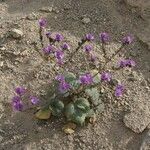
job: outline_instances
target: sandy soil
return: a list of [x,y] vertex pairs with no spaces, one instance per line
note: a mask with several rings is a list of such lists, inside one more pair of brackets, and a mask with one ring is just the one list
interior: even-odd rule
[[[149,133],[150,113],[150,52],[149,27],[150,19],[149,2],[145,0],[144,3],[136,2],[132,0],[49,0],[5,0],[0,2],[0,78],[0,150],[81,150],[150,150],[149,136],[144,136]],[[37,20],[40,16],[44,16],[48,18],[49,29],[53,31],[60,31],[66,36],[65,40],[70,42],[73,48],[75,47],[79,38],[88,32],[93,32],[97,37],[99,32],[104,31],[110,32],[111,40],[108,46],[108,55],[112,54],[120,45],[119,40],[126,34],[130,34],[134,36],[134,43],[130,46],[107,67],[114,65],[117,60],[124,57],[128,57],[132,58],[137,62],[137,66],[133,70],[127,69],[113,73],[113,77],[123,82],[127,88],[125,95],[119,99],[114,99],[110,93],[108,93],[108,99],[104,101],[106,109],[98,118],[97,124],[93,126],[89,125],[82,128],[78,128],[74,134],[70,135],[66,135],[60,130],[64,123],[64,119],[51,119],[46,122],[36,120],[34,116],[35,109],[28,110],[21,113],[13,113],[10,106],[10,101],[13,94],[14,87],[18,85],[25,85],[30,91],[30,93],[39,95],[44,102],[45,91],[44,89],[50,81],[52,76],[49,64],[45,64],[39,56],[34,50],[32,43],[38,40],[37,27]],[[24,34],[20,40],[9,37],[9,31],[14,28],[21,30]],[[93,42],[97,55],[101,56],[99,40]],[[130,118],[133,114],[132,123],[130,119],[125,123],[124,117],[128,113]],[[79,62],[73,66],[78,71],[81,66]],[[82,60],[79,53],[75,58],[77,62]],[[43,7],[50,10],[49,12],[40,11]],[[137,126],[141,132],[135,132]],[[36,70],[35,65],[39,65]],[[84,21],[88,18],[88,22]],[[145,140],[149,141],[145,144]],[[129,122],[130,126],[127,125]]]

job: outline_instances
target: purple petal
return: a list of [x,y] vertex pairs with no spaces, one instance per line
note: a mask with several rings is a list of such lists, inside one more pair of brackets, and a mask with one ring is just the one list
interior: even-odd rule
[[23,109],[23,104],[20,97],[18,96],[14,96],[12,99],[12,100],[11,104],[14,111],[22,111]]
[[91,45],[85,45],[84,47],[85,51],[89,53],[93,48],[93,46]]
[[47,20],[45,18],[41,17],[38,21],[38,22],[40,26],[41,27],[45,27],[47,23]]
[[69,44],[67,43],[63,43],[61,46],[61,48],[65,50],[69,50],[70,48]]
[[65,79],[64,75],[58,75],[55,77],[55,81],[56,80],[60,82],[64,82],[65,80]]
[[88,74],[84,74],[79,77],[80,83],[85,84],[89,84],[93,82],[93,79],[91,74],[87,73]]
[[19,95],[21,95],[25,94],[26,90],[24,87],[20,86],[15,88],[15,92]]
[[105,42],[109,40],[109,34],[105,32],[102,32],[102,34],[101,32],[99,36],[102,42]]
[[110,81],[111,80],[111,76],[110,73],[106,72],[103,72],[101,75],[101,80],[104,81]]
[[69,90],[71,86],[69,86],[71,85],[65,82],[61,82],[59,85],[59,91],[63,93],[64,92],[68,90],[68,88]]
[[125,36],[122,40],[123,44],[131,44],[133,42],[133,38],[130,36]]
[[33,105],[38,104],[40,100],[39,99],[38,97],[34,96],[30,96],[29,99]]
[[94,40],[94,35],[90,33],[89,33],[85,35],[85,40],[90,41]]

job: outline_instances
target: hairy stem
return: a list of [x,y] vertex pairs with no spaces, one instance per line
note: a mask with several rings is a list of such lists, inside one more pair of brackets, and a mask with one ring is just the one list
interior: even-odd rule
[[67,64],[71,61],[72,61],[72,59],[74,56],[79,50],[86,41],[87,40],[82,40],[82,41],[78,43],[78,46],[72,54],[71,54],[69,59],[67,59],[69,60],[64,63]]
[[106,61],[102,68],[99,69],[99,72],[94,75],[93,78],[97,75],[100,74],[98,73],[105,69],[106,65],[113,60],[116,55],[121,52],[123,48],[125,45],[123,43],[120,48]]
[[39,35],[40,41],[42,48],[44,47],[43,38],[42,31],[42,27],[40,27],[39,31]]

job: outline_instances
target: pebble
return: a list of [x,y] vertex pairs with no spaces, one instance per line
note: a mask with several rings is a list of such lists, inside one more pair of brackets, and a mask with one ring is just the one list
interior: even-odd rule
[[0,144],[2,142],[3,138],[4,137],[0,136]]
[[82,19],[82,23],[87,24],[91,22],[90,18],[85,17]]
[[51,7],[43,7],[39,10],[42,12],[49,13],[53,11],[53,8]]
[[26,19],[31,20],[37,20],[38,16],[36,15],[38,14],[33,13],[29,14],[26,18]]
[[23,37],[23,32],[21,30],[17,29],[13,28],[15,29],[13,29],[9,31],[9,35],[16,39],[19,39]]

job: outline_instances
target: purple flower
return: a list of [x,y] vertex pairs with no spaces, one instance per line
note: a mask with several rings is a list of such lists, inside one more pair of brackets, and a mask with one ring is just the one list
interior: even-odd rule
[[85,39],[86,41],[90,41],[94,40],[94,35],[90,33],[89,33],[85,35]]
[[116,97],[118,97],[122,96],[124,90],[124,86],[120,84],[118,84],[115,89],[115,93],[114,93]]
[[63,43],[61,46],[61,48],[65,50],[69,50],[70,48],[69,44],[67,43]]
[[43,52],[46,54],[48,54],[53,51],[53,46],[51,45],[46,46],[48,47],[43,48]]
[[45,27],[47,23],[47,20],[46,19],[41,17],[38,21],[38,22],[40,26],[41,27]]
[[131,44],[133,40],[134,39],[130,36],[125,36],[122,40],[123,44]]
[[126,60],[122,59],[124,60],[120,60],[119,63],[119,67],[122,67],[120,68],[126,67]]
[[103,32],[99,34],[99,36],[102,42],[107,42],[109,39],[109,34],[105,32]]
[[101,80],[104,81],[110,81],[111,80],[111,76],[110,73],[106,72],[103,72],[101,75]]
[[80,83],[85,84],[89,84],[93,82],[92,75],[88,73],[86,74],[84,74],[79,77]]
[[97,57],[93,54],[90,55],[90,59],[93,63],[94,62],[97,60]]
[[34,96],[30,96],[29,99],[33,105],[38,104],[40,100],[39,99],[38,97]]
[[91,45],[85,45],[84,47],[85,51],[89,53],[93,48],[93,46]]
[[55,33],[54,36],[54,40],[59,42],[63,40],[63,35],[59,33]]
[[134,67],[136,64],[134,60],[130,59],[122,59],[124,60],[120,60],[119,63],[119,67],[123,68],[124,67]]
[[63,93],[64,92],[69,89],[70,89],[71,85],[70,87],[70,84],[69,84],[64,81],[65,82],[60,82],[59,87],[59,91]]
[[19,96],[15,96],[12,98],[12,102],[11,103],[14,111],[18,110],[16,111],[22,111],[23,109],[23,104],[20,97]]
[[26,90],[24,87],[20,86],[15,88],[15,92],[19,95],[21,95],[25,94]]
[[127,60],[126,61],[126,65],[129,67],[134,67],[136,64],[134,60],[129,59]]
[[51,34],[52,33],[48,32],[45,34],[47,38],[50,38]]
[[64,75],[58,75],[55,77],[55,81],[56,80],[60,82],[64,82],[65,80],[65,79]]
[[63,51],[58,49],[55,53],[55,57],[58,59],[62,59],[64,56],[64,52]]

